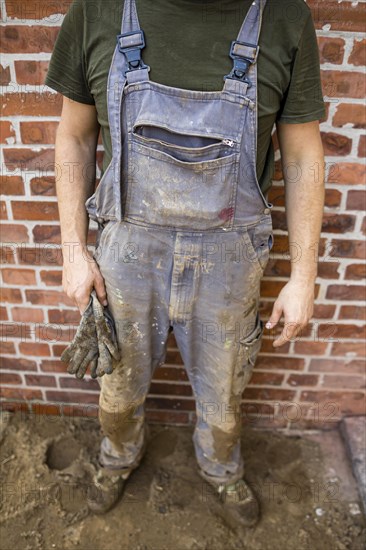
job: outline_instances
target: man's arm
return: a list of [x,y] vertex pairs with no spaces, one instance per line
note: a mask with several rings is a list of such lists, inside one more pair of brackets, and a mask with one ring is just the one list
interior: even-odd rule
[[94,193],[95,175],[96,149],[99,130],[95,106],[73,101],[63,96],[63,105],[60,123],[57,130],[55,156],[56,187],[61,227],[61,238],[63,254],[63,287],[65,292],[75,303],[82,313],[85,309],[89,300],[91,291],[94,287],[100,301],[106,305],[106,294],[104,281],[97,265],[87,248],[88,217],[85,206],[85,200]]
[[296,336],[308,323],[313,313],[315,280],[317,273],[318,251],[324,204],[324,154],[319,129],[319,121],[300,124],[277,124],[277,133],[280,147],[285,186],[286,214],[289,238],[291,266],[291,276],[289,281],[283,288],[274,304],[273,310],[266,328],[273,328],[279,321],[284,313],[284,328],[281,334],[273,343],[274,348],[280,346]]

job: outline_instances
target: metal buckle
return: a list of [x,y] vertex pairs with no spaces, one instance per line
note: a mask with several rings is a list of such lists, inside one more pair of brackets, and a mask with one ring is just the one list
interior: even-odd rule
[[[246,74],[251,64],[256,61],[259,47],[255,45],[249,43],[237,41],[232,41],[231,44],[229,56],[233,59],[233,67],[229,74],[224,76],[224,81],[228,78],[246,83],[248,86],[248,88],[252,86],[252,83]],[[236,44],[256,48],[256,55],[254,60],[250,59],[246,57],[234,54],[234,48]]]
[[[129,68],[125,70],[124,74],[131,71],[145,68],[149,70],[151,68],[144,63],[141,56],[141,51],[145,46],[145,41],[144,32],[141,30],[138,31],[134,31],[117,35],[118,50],[126,56],[128,67]],[[130,36],[137,35],[138,33],[140,36],[140,43],[134,44],[130,46],[123,47],[121,44],[121,39]]]

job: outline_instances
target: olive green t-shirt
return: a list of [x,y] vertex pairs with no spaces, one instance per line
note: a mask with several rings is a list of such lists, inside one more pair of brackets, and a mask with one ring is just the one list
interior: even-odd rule
[[[268,0],[264,12],[259,42],[258,71],[258,124],[257,147],[257,175],[263,194],[270,188],[274,167],[274,153],[271,135],[275,123],[303,123],[325,118],[325,108],[321,87],[318,46],[310,9],[303,0]],[[143,60],[150,68],[150,79],[167,86],[202,91],[222,90],[223,78],[233,68],[229,54],[231,41],[235,39],[253,0],[135,0],[140,24],[145,34],[146,46],[143,51]],[[111,160],[111,142],[108,122],[106,89],[109,69],[117,38],[120,31],[124,0],[75,0],[64,18],[51,58],[45,84],[64,95],[76,101],[96,106],[104,146],[103,173]]]

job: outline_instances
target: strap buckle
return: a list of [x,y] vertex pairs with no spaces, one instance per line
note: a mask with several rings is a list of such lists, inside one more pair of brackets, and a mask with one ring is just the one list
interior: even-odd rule
[[252,85],[252,83],[248,77],[247,73],[251,65],[256,62],[259,50],[259,46],[254,44],[237,41],[232,41],[229,55],[233,60],[233,67],[229,74],[224,76],[224,81],[228,78],[246,83],[249,89]]
[[134,31],[117,35],[118,50],[126,56],[127,64],[128,68],[125,70],[124,75],[128,72],[140,69],[146,69],[150,70],[150,67],[145,64],[144,63],[141,56],[141,51],[145,46],[145,41],[144,32],[141,30],[137,31]]

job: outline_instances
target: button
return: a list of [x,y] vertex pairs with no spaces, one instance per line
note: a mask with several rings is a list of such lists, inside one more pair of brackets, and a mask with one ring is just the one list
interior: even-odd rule
[[269,208],[265,208],[264,210],[264,214],[269,214],[270,213],[270,209]]

